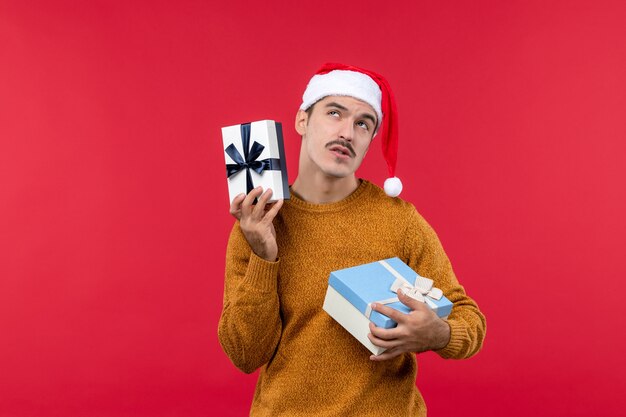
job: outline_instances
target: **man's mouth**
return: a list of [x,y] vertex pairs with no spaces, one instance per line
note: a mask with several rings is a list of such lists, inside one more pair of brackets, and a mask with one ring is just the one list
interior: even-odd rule
[[350,157],[354,157],[357,155],[349,142],[337,140],[329,142],[326,146],[330,151],[335,153],[341,156]]

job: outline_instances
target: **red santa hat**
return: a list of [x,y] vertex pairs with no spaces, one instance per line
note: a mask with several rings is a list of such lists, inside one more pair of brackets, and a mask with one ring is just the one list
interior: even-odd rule
[[378,123],[375,134],[380,133],[381,139],[382,151],[388,167],[389,176],[384,184],[385,193],[392,197],[398,196],[402,190],[402,183],[395,175],[395,171],[397,159],[398,137],[397,111],[394,96],[386,79],[375,72],[348,65],[333,63],[325,63],[316,73],[309,82],[303,96],[303,102],[299,109],[306,110],[318,101],[332,95],[353,97],[371,105],[378,117]]

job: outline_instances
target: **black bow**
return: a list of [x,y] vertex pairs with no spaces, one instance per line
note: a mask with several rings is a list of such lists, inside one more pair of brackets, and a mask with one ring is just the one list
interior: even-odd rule
[[258,142],[254,141],[251,147],[249,146],[250,140],[250,135],[251,127],[249,122],[241,125],[241,132],[242,144],[244,153],[243,157],[234,145],[230,144],[224,151],[231,157],[235,164],[226,164],[227,176],[229,178],[242,170],[246,169],[246,194],[253,190],[253,184],[250,170],[252,169],[260,175],[265,170],[280,170],[281,166],[279,159],[269,158],[262,160],[257,160],[265,147]]

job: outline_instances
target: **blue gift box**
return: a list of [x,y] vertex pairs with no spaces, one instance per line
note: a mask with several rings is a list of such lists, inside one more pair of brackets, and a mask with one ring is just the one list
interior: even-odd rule
[[[410,283],[413,284],[419,275],[397,257],[331,272],[329,279],[329,285],[360,312],[365,315],[368,310],[368,304],[375,302],[379,302],[398,296],[390,289],[397,277],[388,267],[400,275]],[[426,297],[426,304],[437,313],[439,317],[445,318],[451,313],[452,303],[443,295],[439,300]],[[388,317],[372,310],[369,318],[377,327],[388,328],[396,327],[397,323]],[[411,311],[408,307],[397,301],[386,305],[406,314]]]

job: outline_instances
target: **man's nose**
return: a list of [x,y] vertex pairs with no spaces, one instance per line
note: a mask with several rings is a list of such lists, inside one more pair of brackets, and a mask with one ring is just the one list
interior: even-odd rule
[[343,139],[349,142],[353,141],[354,133],[354,125],[352,121],[353,120],[346,119],[342,122],[339,134],[339,136]]

